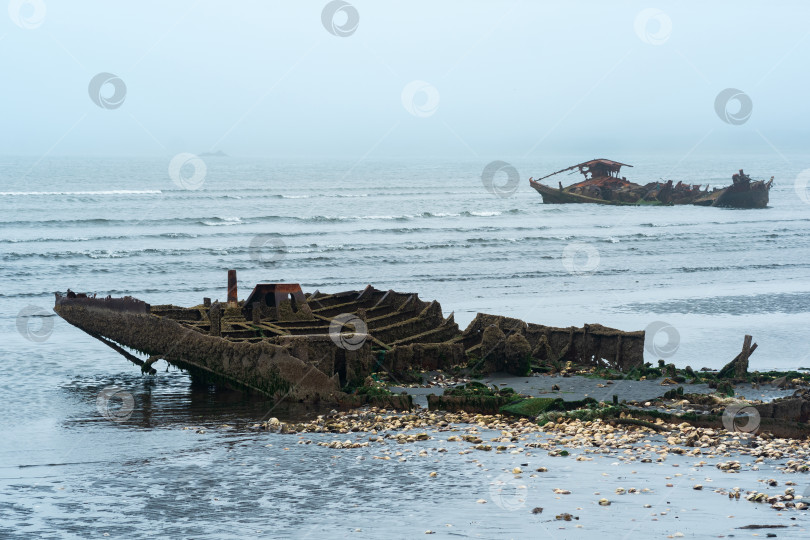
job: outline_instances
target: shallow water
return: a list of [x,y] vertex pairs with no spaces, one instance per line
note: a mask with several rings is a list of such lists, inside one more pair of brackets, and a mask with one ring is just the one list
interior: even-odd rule
[[[411,538],[432,529],[440,537],[485,538],[592,538],[594,534],[611,534],[610,538],[663,537],[681,532],[688,537],[749,536],[734,529],[751,524],[787,525],[778,531],[779,538],[806,538],[809,519],[807,512],[777,512],[764,505],[732,500],[712,490],[738,487],[781,494],[786,478],[797,482],[800,494],[808,481],[801,475],[785,475],[764,463],[755,471],[749,458],[740,474],[725,474],[698,459],[671,455],[664,464],[644,464],[616,456],[590,455],[592,461],[574,461],[582,452],[573,450],[569,457],[549,457],[544,450],[520,455],[478,451],[460,456],[459,451],[471,445],[446,441],[448,433],[431,432],[432,440],[413,444],[373,443],[369,448],[334,450],[298,441],[367,440],[367,435],[280,435],[212,425],[203,429],[181,429],[179,425],[145,430],[136,425],[117,426],[121,433],[109,440],[109,430],[78,421],[52,427],[54,433],[37,444],[63,449],[60,463],[38,463],[38,455],[29,456],[24,467],[5,467],[0,492],[5,517],[0,533],[30,537],[134,537],[154,535],[189,538],[283,537],[318,538],[328,529],[330,536],[344,538]],[[616,487],[650,489],[647,493],[615,495]],[[101,430],[108,431],[108,443],[90,446]],[[760,480],[778,477],[781,488],[766,488]],[[569,523],[555,520],[564,511],[580,518]],[[500,433],[482,429],[479,435],[486,440]],[[597,505],[601,496],[613,501],[609,508]],[[555,488],[569,489],[571,495],[555,495]],[[517,465],[526,471],[518,477],[510,472]],[[700,493],[691,489],[697,482],[706,486]],[[540,465],[548,469],[547,473],[532,473]],[[542,514],[530,513],[537,506],[544,508]],[[390,462],[374,458],[390,455]]]
[[[542,205],[540,196],[522,182],[514,196],[499,198],[485,191],[480,180],[482,163],[468,162],[346,164],[339,162],[286,163],[207,157],[208,173],[200,190],[182,190],[172,183],[162,160],[108,160],[46,159],[31,170],[32,160],[6,158],[2,163],[1,268],[6,287],[0,293],[11,319],[28,304],[50,310],[53,291],[67,289],[117,295],[130,294],[151,303],[197,304],[203,296],[224,297],[225,269],[238,269],[242,295],[257,281],[299,281],[307,291],[361,289],[369,282],[379,288],[420,292],[421,298],[436,299],[465,326],[478,311],[506,314],[539,323],[564,326],[595,322],[628,330],[642,329],[659,320],[671,325],[678,331],[678,348],[668,360],[680,365],[718,367],[738,353],[744,333],[751,333],[760,345],[753,359],[758,368],[795,368],[807,359],[810,340],[803,327],[810,321],[810,282],[806,279],[810,257],[810,207],[797,197],[792,181],[808,159],[797,158],[789,163],[754,155],[745,166],[756,177],[776,175],[768,210],[737,210],[690,207],[595,207],[591,205]],[[722,186],[738,163],[720,158],[687,160],[674,169],[675,160],[640,158],[626,174],[640,182],[663,177]],[[539,163],[514,163],[524,178],[564,166],[574,158]]]
[[[564,326],[595,322],[632,331],[661,320],[678,330],[676,343],[650,343],[649,360],[664,356],[680,367],[720,367],[738,352],[746,332],[760,345],[752,358],[752,369],[787,369],[808,365],[810,208],[795,196],[792,180],[810,159],[790,156],[790,163],[752,155],[744,166],[753,177],[777,176],[768,210],[634,207],[546,206],[524,181],[580,160],[568,157],[536,163],[514,161],[523,180],[513,197],[497,198],[481,187],[482,162],[291,163],[207,157],[208,174],[200,191],[181,190],[167,178],[167,160],[4,159],[0,160],[0,261],[3,341],[0,386],[4,409],[0,447],[0,536],[84,537],[93,536],[258,537],[319,536],[326,529],[350,537],[411,537],[432,528],[439,536],[588,538],[589,531],[625,531],[634,518],[646,534],[736,534],[729,528],[750,522],[785,520],[768,508],[689,489],[673,490],[668,518],[648,521],[639,495],[603,510],[586,485],[605,471],[616,483],[632,472],[601,458],[592,462],[554,461],[550,478],[575,491],[570,500],[555,500],[547,477],[527,481],[526,507],[511,512],[488,501],[490,477],[514,466],[512,455],[446,453],[395,463],[371,459],[371,449],[341,450],[296,445],[297,437],[253,432],[246,427],[270,416],[299,417],[309,412],[192,386],[187,375],[158,363],[158,376],[146,377],[115,352],[52,315],[53,291],[70,289],[108,295],[132,295],[151,303],[198,304],[204,296],[224,299],[227,268],[238,269],[241,297],[258,281],[298,281],[307,291],[361,289],[369,282],[379,288],[418,292],[423,299],[436,299],[464,327],[478,311],[508,315],[543,324]],[[740,165],[733,160],[627,158],[638,166],[624,173],[641,183],[664,176],[720,186]],[[133,411],[123,423],[106,419],[97,406],[98,393],[113,385],[133,397]],[[664,507],[663,467],[638,465],[639,484],[659,484],[650,504]],[[580,516],[581,529],[549,520],[561,510]],[[581,251],[565,265],[564,250],[574,243]],[[778,532],[780,537],[807,535],[798,528]],[[528,513],[534,505],[547,508],[540,517]],[[553,459],[537,454],[530,467]],[[483,472],[468,460],[487,461]],[[428,482],[428,471],[436,469],[440,477]],[[708,519],[733,514],[735,520]]]

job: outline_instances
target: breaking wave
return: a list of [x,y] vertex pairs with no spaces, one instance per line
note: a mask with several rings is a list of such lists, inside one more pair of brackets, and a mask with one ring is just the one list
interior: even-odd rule
[[143,195],[162,194],[162,190],[106,190],[102,191],[42,191],[20,192],[0,192],[0,196],[59,196],[90,195]]

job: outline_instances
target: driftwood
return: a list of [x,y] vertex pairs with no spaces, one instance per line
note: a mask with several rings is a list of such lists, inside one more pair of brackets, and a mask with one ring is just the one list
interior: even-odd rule
[[730,362],[722,368],[718,375],[721,378],[728,378],[743,379],[747,376],[750,355],[755,351],[758,345],[755,342],[752,346],[752,335],[745,335],[742,351]]

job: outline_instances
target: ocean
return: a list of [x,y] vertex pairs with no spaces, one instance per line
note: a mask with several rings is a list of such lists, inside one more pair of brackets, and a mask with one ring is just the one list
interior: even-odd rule
[[[387,474],[352,456],[312,446],[296,447],[295,440],[242,428],[279,412],[273,406],[192,386],[187,374],[159,363],[156,377],[143,377],[137,367],[53,314],[53,292],[67,290],[117,296],[130,295],[153,304],[196,305],[205,297],[225,300],[227,269],[237,269],[241,299],[258,282],[299,282],[306,292],[358,290],[369,284],[438,300],[463,329],[478,312],[501,314],[555,327],[597,323],[626,330],[663,329],[648,339],[647,361],[663,358],[679,366],[720,368],[740,351],[745,333],[760,345],[751,358],[751,370],[810,368],[810,204],[795,182],[810,156],[614,156],[636,166],[621,173],[639,184],[664,178],[720,187],[742,166],[753,178],[776,177],[767,209],[743,210],[691,207],[618,207],[583,205],[545,205],[527,181],[594,156],[506,160],[520,175],[519,185],[487,189],[480,175],[491,159],[426,161],[394,160],[257,159],[205,156],[181,169],[179,184],[170,177],[170,158],[0,158],[0,260],[3,339],[0,390],[3,399],[0,498],[0,537],[133,537],[157,534],[172,537],[303,536],[333,525],[336,537],[412,537],[411,523],[424,530],[431,505],[446,501],[460,536],[523,536],[530,529],[501,524],[495,516],[491,530],[468,526],[479,506],[455,506],[454,499],[472,487],[462,464],[443,465],[456,480],[429,491],[421,484],[423,469]],[[110,422],[97,411],[98,392],[112,384],[134,395],[135,411],[126,422]],[[580,179],[562,176],[564,185]],[[386,521],[394,507],[398,518]]]

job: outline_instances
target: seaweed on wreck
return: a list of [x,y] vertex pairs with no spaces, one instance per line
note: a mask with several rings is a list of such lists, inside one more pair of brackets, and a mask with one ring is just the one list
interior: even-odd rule
[[[539,416],[536,420],[538,425],[543,426],[549,423],[570,420],[576,420],[585,422],[598,420],[607,421],[613,424],[638,426],[648,428],[657,431],[668,431],[670,427],[638,418],[627,416],[630,411],[626,405],[610,405],[582,408],[566,411],[550,411]],[[660,419],[672,421],[672,418],[666,418],[667,414],[663,414]],[[657,414],[648,414],[649,417],[658,418]],[[651,412],[655,413],[659,411],[643,411],[642,415]],[[639,411],[632,410],[635,416]]]
[[348,388],[344,388],[344,392],[349,393],[356,395],[363,395],[371,397],[375,397],[386,396],[394,395],[394,393],[382,386],[371,385],[369,386],[362,386],[354,388],[353,390]]
[[573,410],[553,411],[549,411],[541,414],[537,417],[536,422],[539,426],[543,426],[553,421],[572,419],[583,421],[592,421],[598,419],[604,419],[618,417],[621,412],[627,411],[627,407],[620,405],[609,405],[611,406],[600,407],[578,408]]
[[514,401],[502,407],[500,412],[519,416],[534,418],[544,413],[552,411],[568,411],[593,407],[598,406],[598,402],[593,398],[587,397],[581,400],[575,400],[567,401],[561,398],[526,398]]
[[512,388],[506,387],[501,389],[490,387],[485,384],[475,381],[471,381],[465,385],[461,385],[446,389],[444,393],[445,396],[471,397],[478,396],[507,396],[515,394],[515,392]]
[[729,382],[725,381],[718,384],[716,389],[716,393],[722,395],[726,397],[734,397],[735,393],[734,386]]
[[753,371],[736,374],[731,369],[719,370],[711,370],[706,367],[697,372],[689,366],[682,368],[677,368],[672,364],[665,364],[663,360],[659,360],[657,368],[648,362],[634,368],[626,373],[610,368],[595,369],[581,375],[591,378],[640,380],[645,379],[655,379],[663,377],[668,377],[681,384],[688,381],[689,384],[709,384],[711,388],[716,388],[725,381],[733,384],[740,383],[763,384],[773,383],[783,378],[805,382],[810,382],[810,373],[802,373],[798,371]]
[[532,418],[536,417],[543,412],[547,411],[558,398],[527,398],[513,402],[501,407],[500,412],[508,414]]
[[497,414],[502,406],[515,400],[517,395],[513,389],[508,387],[499,389],[477,382],[473,381],[467,384],[446,389],[443,395],[428,395],[428,405],[430,410],[466,411],[471,413],[492,414]]

